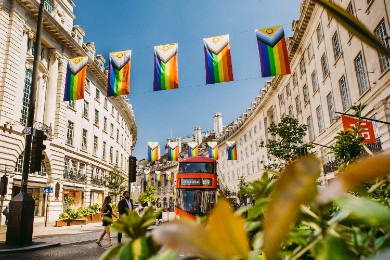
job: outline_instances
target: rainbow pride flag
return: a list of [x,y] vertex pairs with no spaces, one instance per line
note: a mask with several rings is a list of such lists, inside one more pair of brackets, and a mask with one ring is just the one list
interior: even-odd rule
[[191,157],[198,156],[198,143],[196,142],[189,142],[187,143],[188,147],[188,157]]
[[161,171],[155,171],[155,176],[156,174],[155,180],[156,178],[157,182],[160,182],[161,180]]
[[169,44],[157,46],[154,47],[154,75],[153,90],[155,91],[177,89],[178,87],[178,62],[177,60],[178,46],[177,42],[172,44]]
[[259,29],[256,30],[256,34],[261,63],[261,69],[262,77],[266,77],[270,76],[291,74],[289,60],[285,40],[283,27],[281,25],[272,27]]
[[171,182],[173,178],[173,173],[171,172],[166,172],[167,180],[167,181]]
[[66,79],[65,88],[64,101],[77,100],[84,98],[84,87],[87,70],[88,57],[76,57],[68,61]]
[[149,182],[150,178],[150,172],[149,171],[145,171],[144,174],[144,180],[145,182]]
[[203,39],[204,43],[205,62],[206,76],[206,84],[214,84],[216,83],[234,81],[233,74],[232,65],[230,52],[229,35],[222,35]]
[[215,160],[218,160],[218,143],[216,142],[207,142],[208,148],[209,158],[211,158]]
[[158,142],[148,142],[148,160],[149,162],[153,162],[159,160],[159,149]]
[[128,51],[116,52],[112,52],[109,54],[110,60],[109,68],[108,81],[107,96],[111,96],[128,95],[130,92],[130,78],[131,58],[132,50],[126,50]]
[[237,151],[236,142],[234,141],[228,141],[226,142],[227,148],[228,160],[237,160]]
[[178,143],[176,142],[168,142],[168,161],[178,161],[179,155],[179,150]]

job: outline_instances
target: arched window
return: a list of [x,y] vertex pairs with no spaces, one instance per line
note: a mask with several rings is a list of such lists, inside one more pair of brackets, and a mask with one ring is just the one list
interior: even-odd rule
[[[24,150],[19,156],[16,162],[15,168],[15,172],[23,173],[23,166],[24,154]],[[31,174],[35,174],[39,176],[45,176],[47,175],[47,171],[44,158],[42,161],[40,171],[33,173],[29,173]]]
[[44,3],[44,7],[48,13],[52,13],[52,12],[54,8],[53,1],[51,0],[45,0]]

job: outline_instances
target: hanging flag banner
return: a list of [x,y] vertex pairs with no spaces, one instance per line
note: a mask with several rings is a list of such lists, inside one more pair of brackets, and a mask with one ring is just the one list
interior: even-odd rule
[[155,178],[157,182],[160,182],[161,180],[161,171],[155,171],[156,178],[155,176]]
[[178,142],[168,142],[168,161],[178,161],[179,155],[179,151]]
[[261,63],[261,69],[262,77],[266,77],[278,75],[291,74],[289,60],[285,40],[283,27],[281,25],[272,27],[259,29],[256,30],[256,34]]
[[166,172],[167,180],[167,181],[171,182],[173,178],[171,177],[173,177],[173,173],[171,172]]
[[214,84],[216,83],[234,81],[233,75],[232,64],[230,52],[229,35],[220,35],[222,36],[217,36],[203,39],[204,43],[205,62],[206,76],[206,84]]
[[153,162],[159,160],[159,149],[158,142],[148,142],[148,160],[149,162]]
[[187,143],[188,147],[188,157],[191,157],[198,156],[198,143],[196,142],[189,142]]
[[236,142],[234,141],[228,141],[226,142],[227,148],[228,160],[237,160],[237,151]]
[[110,60],[109,66],[108,81],[107,96],[113,96],[128,95],[130,92],[130,78],[131,58],[132,50],[126,50],[128,51],[116,52],[112,52],[109,54]]
[[178,46],[177,42],[172,44],[169,44],[157,46],[154,47],[154,77],[153,90],[155,91],[177,89],[178,87],[178,62],[177,60]]
[[209,158],[211,158],[215,160],[218,160],[218,143],[216,142],[207,142],[208,148]]
[[149,182],[150,178],[150,171],[146,171],[145,169],[144,174],[144,180],[145,182]]
[[[376,139],[374,131],[373,123],[369,121],[363,120],[361,120],[360,123],[359,130],[361,130],[361,131],[358,136],[363,137],[366,139],[361,143],[371,143],[376,142]],[[342,115],[342,122],[344,130],[345,131],[347,131],[347,129],[351,129],[353,127],[358,127],[358,118],[349,117],[349,116]]]
[[68,61],[66,78],[64,98],[64,101],[68,101],[75,100],[84,99],[84,87],[87,70],[88,57],[76,57]]

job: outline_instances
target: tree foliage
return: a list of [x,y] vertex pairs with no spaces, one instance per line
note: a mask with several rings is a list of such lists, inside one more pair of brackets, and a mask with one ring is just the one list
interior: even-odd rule
[[104,185],[109,189],[109,193],[110,195],[115,197],[115,201],[118,195],[120,195],[126,190],[127,186],[126,178],[116,169],[114,169],[108,173],[110,174],[106,176],[104,176]]
[[155,187],[151,186],[147,186],[145,191],[141,193],[138,199],[138,201],[142,204],[149,204],[149,203],[153,204],[157,201],[157,197],[156,194],[157,190]]

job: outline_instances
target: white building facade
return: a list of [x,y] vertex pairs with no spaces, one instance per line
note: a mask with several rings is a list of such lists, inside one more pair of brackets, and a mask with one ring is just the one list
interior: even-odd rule
[[[308,132],[304,142],[311,142],[316,145],[313,150],[323,162],[324,168],[322,178],[323,182],[333,177],[332,172],[336,169],[334,159],[328,147],[334,144],[334,138],[338,131],[342,130],[341,116],[335,112],[354,114],[350,107],[354,104],[361,103],[367,105],[363,111],[362,116],[379,120],[390,123],[390,60],[369,47],[338,24],[326,11],[309,0],[301,2],[299,19],[292,23],[294,35],[287,40],[292,75],[276,76],[262,88],[252,104],[239,118],[225,128],[223,133],[219,140],[220,157],[219,162],[224,180],[233,191],[238,189],[239,177],[243,176],[248,182],[259,178],[263,171],[261,161],[267,161],[267,152],[265,148],[259,148],[259,141],[267,142],[269,135],[266,130],[272,122],[278,123],[284,115],[292,115],[302,123],[308,125]],[[351,0],[347,1],[335,0],[334,2],[340,5],[359,19],[380,39],[389,47],[389,20],[390,0],[373,0],[365,1]],[[369,146],[375,152],[390,150],[390,125],[374,121],[374,128],[377,142]],[[228,161],[226,151],[226,141],[237,141],[238,161]]]
[[[129,159],[137,140],[137,130],[134,115],[130,101],[124,97],[108,98],[104,96],[107,90],[107,77],[104,66],[105,60],[103,56],[95,54],[96,50],[94,43],[83,43],[85,32],[81,26],[73,25],[74,16],[73,12],[74,4],[71,0],[45,0],[45,6],[41,52],[36,97],[35,120],[34,127],[44,130],[47,135],[45,155],[41,171],[29,175],[28,191],[36,201],[35,216],[44,216],[47,209],[49,221],[55,221],[65,205],[66,198],[74,198],[77,206],[101,203],[108,190],[103,185],[103,177],[116,167],[127,179]],[[12,197],[20,192],[22,167],[25,137],[22,131],[26,125],[31,87],[32,68],[36,25],[39,4],[38,0],[0,0],[0,165],[0,177],[5,173],[9,177],[7,194],[4,199],[3,206],[7,205]],[[63,102],[67,63],[69,59],[78,56],[89,56],[84,100],[69,102]],[[53,192],[46,197],[42,190],[43,187],[53,187]],[[45,205],[46,198],[49,203]]]

